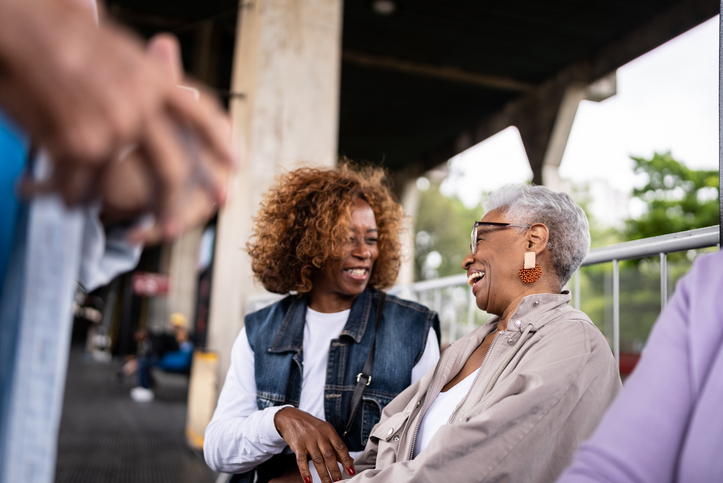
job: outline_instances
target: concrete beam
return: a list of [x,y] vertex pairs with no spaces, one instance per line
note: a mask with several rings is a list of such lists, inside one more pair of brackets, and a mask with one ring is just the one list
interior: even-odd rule
[[[525,94],[510,101],[501,109],[488,117],[481,119],[473,126],[457,135],[454,139],[430,152],[419,160],[418,169],[423,172],[431,169],[463,151],[485,140],[512,125],[517,126],[523,138],[528,155],[532,152],[531,166],[535,183],[543,183],[542,176],[544,153],[557,116],[557,108],[551,108],[554,112],[540,113],[536,110],[543,106],[559,106],[569,86],[590,85],[614,73],[616,69],[716,15],[719,11],[718,1],[709,0],[683,0],[629,34],[601,49],[587,58],[565,69]],[[532,129],[536,125],[543,132],[523,134],[525,130]],[[585,94],[592,100],[599,100],[592,89]]]
[[478,73],[450,66],[440,66],[411,61],[388,56],[382,56],[354,51],[344,50],[342,54],[343,61],[366,67],[383,69],[401,73],[475,85],[487,88],[507,91],[524,92],[531,90],[535,85],[514,79]]

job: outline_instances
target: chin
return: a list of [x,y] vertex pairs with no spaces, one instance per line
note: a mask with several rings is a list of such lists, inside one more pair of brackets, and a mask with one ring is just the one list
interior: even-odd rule
[[364,282],[364,284],[360,286],[358,285],[348,287],[347,286],[345,291],[348,295],[356,297],[357,296],[364,292],[368,284]]

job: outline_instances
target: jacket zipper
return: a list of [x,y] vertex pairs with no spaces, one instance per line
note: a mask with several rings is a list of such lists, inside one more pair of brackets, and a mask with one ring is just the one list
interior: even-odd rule
[[450,424],[453,422],[461,408],[467,400],[472,389],[480,377],[483,368],[490,355],[495,344],[500,334],[505,331],[500,331],[495,335],[485,356],[480,366],[479,371],[476,377],[467,393],[457,406],[446,424]]
[[[419,417],[414,431],[413,436],[409,459],[412,460],[416,443],[417,434],[422,421],[423,417]],[[481,370],[489,356],[494,345],[500,333],[499,331],[494,337],[489,349],[480,367],[480,371],[477,375],[473,384],[478,380]],[[418,415],[423,414],[426,407],[428,392],[424,398],[424,402]],[[441,365],[442,360],[441,358],[437,365],[431,382],[430,388],[436,377],[437,370]],[[458,406],[452,416],[451,421],[455,417],[458,410],[467,398],[466,395],[462,402]]]
[[[415,427],[413,434],[410,456],[410,460],[412,460],[418,432],[421,422],[422,418],[420,417]],[[430,382],[430,388],[435,381],[438,370],[441,365],[442,359],[446,353],[443,352],[436,366],[434,371],[433,376]],[[427,397],[428,395],[428,390],[425,394],[421,407],[417,415],[422,414],[426,408]]]

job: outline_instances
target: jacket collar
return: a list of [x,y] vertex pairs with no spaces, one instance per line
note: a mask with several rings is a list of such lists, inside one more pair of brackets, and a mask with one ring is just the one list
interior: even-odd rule
[[[293,298],[276,337],[268,350],[270,353],[297,352],[302,351],[304,327],[306,318],[306,310],[308,306],[308,294],[300,297]],[[360,342],[364,334],[369,318],[374,298],[374,289],[368,287],[353,301],[348,320],[340,335],[351,337],[356,343]]]
[[[553,294],[549,293],[541,294],[535,294],[524,297],[520,302],[517,308],[510,318],[507,327],[507,331],[517,331],[522,332],[528,324],[533,324],[533,330],[536,331],[549,322],[557,317],[560,309],[567,307],[571,299],[570,292],[566,290],[559,294]],[[484,325],[496,325],[500,317],[494,317]]]

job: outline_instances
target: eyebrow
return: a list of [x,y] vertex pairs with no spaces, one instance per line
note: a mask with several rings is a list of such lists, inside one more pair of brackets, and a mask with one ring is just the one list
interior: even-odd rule
[[[375,232],[379,232],[378,228],[367,229],[366,233]],[[349,227],[350,231],[355,232],[356,232],[356,229],[352,227]]]

